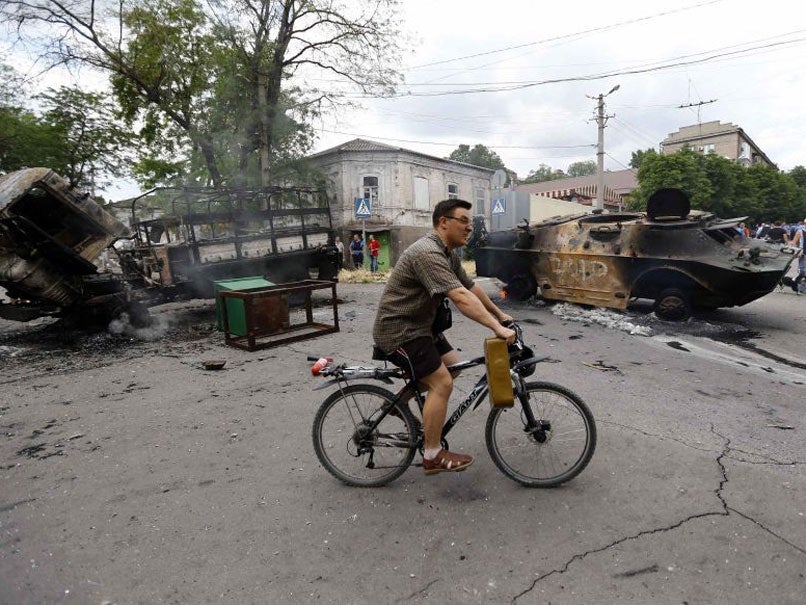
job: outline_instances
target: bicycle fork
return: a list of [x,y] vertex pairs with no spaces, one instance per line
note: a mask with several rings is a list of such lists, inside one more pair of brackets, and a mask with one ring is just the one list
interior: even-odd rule
[[551,429],[551,425],[549,421],[537,418],[534,413],[531,403],[529,394],[524,377],[516,372],[511,371],[515,394],[521,405],[522,413],[525,417],[524,432],[531,435],[538,443],[544,443],[548,438],[548,433]]

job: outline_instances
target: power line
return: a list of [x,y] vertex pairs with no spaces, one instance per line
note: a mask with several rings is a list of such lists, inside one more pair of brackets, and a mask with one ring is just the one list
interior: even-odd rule
[[414,66],[406,69],[413,70],[473,58],[544,44],[551,42],[572,38],[577,38],[587,34],[605,31],[627,25],[649,20],[668,15],[698,8],[705,6],[722,2],[723,0],[710,0],[696,4],[646,16],[589,29],[544,39],[536,41],[483,52]]
[[[467,143],[452,143],[433,141],[414,140],[388,137],[382,137],[371,135],[331,130],[323,128],[317,128],[318,131],[333,134],[338,134],[374,140],[381,140],[410,143],[454,147],[458,147],[463,144],[467,146]],[[553,149],[569,149],[588,148],[595,147],[595,144],[565,145],[542,146],[534,145],[520,146],[504,145],[486,144],[487,148],[504,149],[526,149],[530,150]]]
[[[631,75],[661,71],[677,67],[685,67],[718,59],[751,53],[803,42],[806,38],[797,38],[792,40],[788,40],[725,52],[718,52],[702,58],[689,60],[678,60],[673,63],[642,68],[626,69],[582,76],[573,76],[535,81],[530,81],[509,85],[486,88],[466,89],[438,92],[410,92],[387,95],[346,95],[355,98],[389,98],[449,96],[521,90],[544,85],[570,82],[593,81],[620,76]],[[681,59],[677,57],[669,60]],[[790,33],[799,33],[805,30]],[[696,53],[700,55],[705,53]]]

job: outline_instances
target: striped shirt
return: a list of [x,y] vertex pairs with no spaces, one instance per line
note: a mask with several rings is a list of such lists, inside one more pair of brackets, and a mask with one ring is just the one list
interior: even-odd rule
[[458,255],[446,247],[435,231],[422,237],[405,250],[395,265],[381,298],[373,329],[373,337],[377,346],[387,354],[403,344],[416,338],[431,335],[431,329],[439,303],[445,294],[451,290],[462,287],[469,289],[475,285],[463,269]]

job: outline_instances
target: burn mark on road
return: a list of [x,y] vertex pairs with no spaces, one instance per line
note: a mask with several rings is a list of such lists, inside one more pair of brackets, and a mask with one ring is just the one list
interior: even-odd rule
[[654,564],[649,566],[616,574],[613,574],[613,577],[620,578],[627,578],[645,574],[650,573],[655,573],[659,571],[659,566],[656,564]]
[[690,352],[690,349],[686,348],[683,344],[677,341],[668,341],[667,344],[670,347],[674,349],[686,352]]

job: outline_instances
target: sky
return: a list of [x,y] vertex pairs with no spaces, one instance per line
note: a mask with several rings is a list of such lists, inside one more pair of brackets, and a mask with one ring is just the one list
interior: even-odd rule
[[[594,119],[598,95],[620,88],[606,96],[605,170],[627,169],[633,151],[658,147],[666,136],[684,126],[717,120],[739,126],[782,171],[806,164],[806,143],[801,133],[806,113],[806,77],[802,71],[806,50],[806,8],[790,0],[687,0],[642,2],[626,0],[560,2],[452,0],[402,0],[400,25],[409,43],[399,62],[405,81],[393,98],[355,98],[356,107],[326,114],[314,124],[318,137],[314,152],[360,137],[446,158],[459,144],[485,144],[522,178],[542,164],[565,171],[574,162],[596,160],[597,125]],[[111,197],[133,195],[133,185],[124,183],[108,191]],[[27,58],[19,57],[16,66],[24,66]],[[325,79],[310,84],[328,86]]]
[[[522,178],[541,164],[565,170],[572,162],[596,160],[597,127],[594,117],[598,95],[620,87],[605,98],[607,125],[605,132],[605,170],[628,169],[632,151],[652,148],[683,126],[716,120],[738,126],[784,171],[806,162],[806,149],[799,125],[806,116],[806,79],[802,73],[806,49],[806,8],[795,2],[773,0],[763,3],[742,0],[610,1],[543,2],[508,0],[496,3],[467,0],[405,0],[404,25],[416,41],[401,63],[406,82],[397,98],[361,100],[363,107],[320,124],[317,152],[358,136],[444,158],[460,144],[485,144]],[[467,92],[483,88],[492,92]]]

